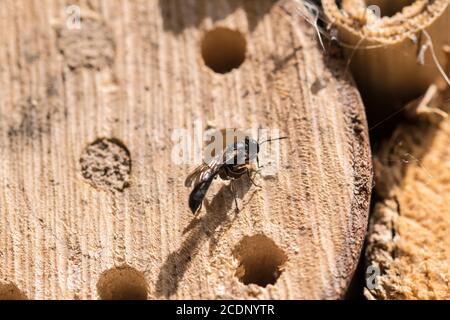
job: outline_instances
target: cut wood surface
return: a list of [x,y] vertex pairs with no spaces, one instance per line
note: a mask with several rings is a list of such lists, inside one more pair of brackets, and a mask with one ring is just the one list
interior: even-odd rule
[[369,118],[371,122],[376,123],[386,118],[406,103],[422,95],[426,90],[437,78],[442,76],[439,66],[445,64],[447,60],[443,47],[450,44],[450,0],[437,0],[433,1],[423,0],[373,0],[369,1],[359,0],[344,0],[339,3],[335,0],[323,0],[322,3],[329,27],[334,27],[337,32],[336,36],[343,46],[354,77],[366,103]]
[[[58,299],[273,298],[338,298],[344,293],[357,263],[366,229],[371,186],[371,161],[366,121],[360,97],[351,80],[344,75],[345,64],[322,54],[317,44],[315,29],[294,12],[300,7],[289,1],[130,1],[55,1],[1,0],[0,12],[0,298]],[[215,181],[198,216],[192,215],[187,204],[189,191],[183,180],[196,163],[177,164],[172,161],[173,135],[179,129],[193,131],[196,119],[206,128],[275,128],[290,138],[280,142],[279,170],[273,175],[262,172],[256,176],[257,188],[244,178],[236,182],[240,213],[235,212],[232,192],[228,182]],[[81,28],[77,29],[77,7],[66,7],[70,4],[81,7]]]
[[450,299],[450,235],[448,231],[450,227],[450,119],[446,113],[450,111],[449,95],[431,90],[435,94],[417,103],[415,121],[401,125],[394,133],[392,137],[381,149],[375,159],[376,192],[380,195],[381,200],[376,204],[370,226],[366,258],[367,265],[379,268],[378,286],[367,288],[365,293],[368,298],[383,299]]

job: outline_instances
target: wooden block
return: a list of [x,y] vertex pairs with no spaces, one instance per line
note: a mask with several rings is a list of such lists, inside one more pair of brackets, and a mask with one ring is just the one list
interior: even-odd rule
[[[366,230],[368,207],[371,190],[371,159],[363,105],[351,79],[344,76],[342,63],[324,55],[318,47],[314,28],[302,18],[306,13],[297,3],[265,1],[73,1],[69,2],[52,0],[47,1],[3,0],[0,9],[0,257],[0,297],[10,297],[5,292],[31,299],[132,299],[287,298],[338,298],[343,294],[354,271]],[[228,181],[215,181],[198,216],[194,218],[187,204],[190,189],[183,187],[186,176],[201,160],[178,164],[173,161],[176,134],[184,130],[192,140],[196,122],[204,126],[199,130],[230,128],[269,128],[290,138],[280,142],[279,169],[272,175],[263,170],[256,178],[259,189],[244,177],[236,182],[240,213],[235,212],[233,197]],[[81,9],[82,21],[77,20],[78,5]]]
[[450,299],[449,285],[450,273],[450,237],[448,232],[450,225],[449,149],[450,141],[450,120],[446,112],[450,111],[449,95],[429,90],[435,92],[434,97],[426,97],[419,103],[415,120],[400,126],[394,133],[392,137],[380,150],[375,159],[376,190],[381,200],[376,204],[370,226],[366,256],[367,267],[372,267],[370,271],[372,278],[365,292],[367,298],[384,299]]
[[365,102],[371,127],[391,116],[393,112],[398,111],[408,102],[424,94],[428,87],[439,78],[443,78],[444,71],[440,68],[444,66],[447,60],[443,47],[450,43],[450,0],[425,1],[421,0],[373,0],[369,1],[357,0],[344,0],[340,2],[333,0],[322,0],[323,5],[329,28],[335,28],[336,36],[343,47],[351,70]]

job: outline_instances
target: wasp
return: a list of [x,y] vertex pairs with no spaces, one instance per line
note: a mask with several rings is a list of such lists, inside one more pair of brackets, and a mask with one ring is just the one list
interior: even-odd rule
[[[278,140],[287,139],[287,137],[282,137],[273,139],[269,139],[259,143],[255,140],[246,136],[245,139],[232,143],[227,146],[218,154],[213,157],[209,163],[203,163],[190,173],[185,180],[185,187],[193,187],[189,197],[189,207],[194,215],[200,210],[204,198],[213,180],[219,177],[223,180],[235,180],[246,174],[252,183],[257,186],[251,177],[250,172],[250,163],[255,160],[257,161],[257,167],[260,168],[258,155],[260,151],[261,145],[267,142]],[[239,211],[236,194],[233,184],[230,184],[233,192],[236,208]]]

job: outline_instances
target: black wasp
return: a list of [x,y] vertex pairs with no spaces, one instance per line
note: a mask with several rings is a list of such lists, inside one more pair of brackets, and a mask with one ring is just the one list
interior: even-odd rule
[[[246,138],[228,145],[224,150],[212,158],[209,163],[204,163],[199,166],[192,172],[188,176],[185,181],[185,186],[188,187],[194,186],[189,197],[189,206],[193,214],[197,213],[201,207],[202,202],[213,180],[219,176],[222,180],[234,180],[239,178],[245,174],[247,174],[252,183],[256,185],[250,174],[250,162],[256,160],[259,169],[259,160],[258,155],[260,151],[260,146],[264,143],[276,140],[286,139],[288,137],[282,137],[274,139],[269,139],[259,143],[255,140],[248,137],[244,137]],[[238,209],[236,195],[233,184],[230,185],[234,194],[236,208]]]

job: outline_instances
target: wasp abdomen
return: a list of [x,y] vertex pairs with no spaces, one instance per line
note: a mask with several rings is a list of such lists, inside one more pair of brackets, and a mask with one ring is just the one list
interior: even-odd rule
[[211,184],[217,174],[211,174],[208,178],[202,181],[196,185],[190,194],[189,199],[189,206],[193,214],[196,214],[199,209],[201,206],[203,200]]

